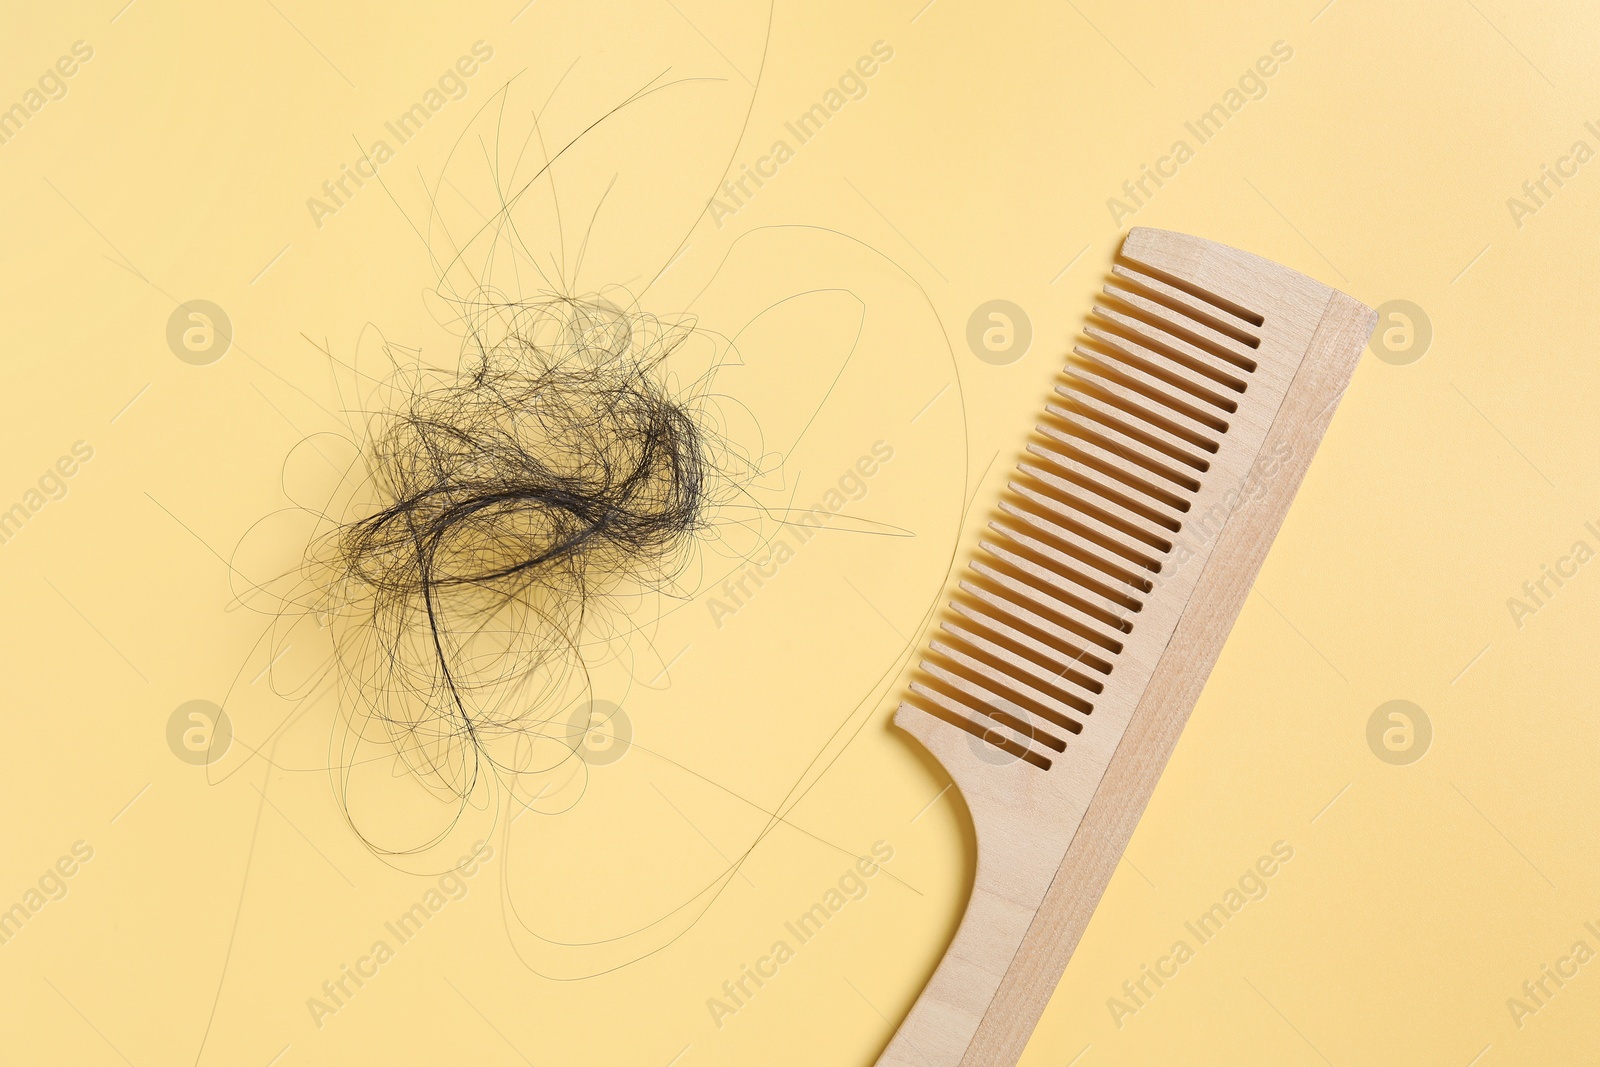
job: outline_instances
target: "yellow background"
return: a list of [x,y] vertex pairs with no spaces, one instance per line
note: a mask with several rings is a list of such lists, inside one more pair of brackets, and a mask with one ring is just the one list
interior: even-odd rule
[[[0,46],[0,107],[17,100],[80,39],[95,53],[0,152],[5,353],[0,508],[16,503],[77,440],[95,453],[0,552],[10,729],[0,755],[0,908],[16,903],[79,840],[95,853],[0,951],[1,1058],[16,1063],[870,1064],[943,951],[970,877],[971,837],[937,770],[887,725],[903,661],[942,585],[968,497],[993,498],[992,457],[1018,440],[1087,311],[1120,236],[1107,205],[1280,40],[1294,57],[1129,220],[1208,236],[1291,265],[1373,304],[1410,300],[1431,320],[1432,346],[1404,366],[1366,355],[1190,725],[1024,1060],[1025,1064],[1577,1064],[1600,1043],[1600,963],[1590,963],[1519,1027],[1506,1002],[1600,923],[1593,628],[1600,581],[1584,567],[1519,628],[1506,605],[1598,520],[1593,323],[1600,163],[1587,163],[1519,226],[1506,202],[1600,123],[1594,10],[1485,0],[1184,4],[794,4],[481,2],[368,6],[110,0],[100,5],[13,5]],[[763,500],[811,502],[878,439],[896,451],[849,514],[915,537],[827,533],[719,629],[704,602],[733,562],[708,567],[699,597],[642,641],[625,700],[641,750],[596,771],[570,812],[488,821],[496,857],[337,1013],[316,1023],[306,1003],[426,892],[461,849],[396,865],[369,853],[344,821],[325,771],[335,709],[322,702],[267,748],[285,708],[261,678],[263,615],[237,607],[227,565],[259,519],[285,506],[285,458],[306,435],[340,428],[328,355],[350,358],[367,327],[448,361],[456,345],[429,306],[439,244],[412,229],[433,204],[460,224],[484,194],[495,129],[521,144],[535,110],[552,149],[663,72],[675,84],[585,136],[555,168],[565,206],[527,199],[529,245],[550,250],[581,235],[613,175],[576,288],[623,285],[663,316],[693,311],[707,332],[745,336],[718,386],[750,410],[744,446],[784,461]],[[641,963],[583,981],[552,981],[571,961],[510,932],[509,905],[548,939],[591,940],[640,926],[741,859],[712,906]],[[371,183],[317,227],[307,201],[480,39],[494,55]],[[895,859],[738,1013],[716,1025],[706,1005],[879,840]],[[1107,1004],[1279,840],[1295,858],[1139,1012],[1117,1024]],[[734,215],[714,222],[705,201],[731,168],[753,163],[878,40],[894,57]],[[167,718],[185,700],[224,700],[238,738],[224,763],[201,770],[168,751]],[[1035,335],[1025,359],[992,367],[966,348],[968,315],[996,297],[1025,308]],[[173,308],[198,297],[227,310],[235,345],[209,367],[180,362],[165,342]],[[1365,741],[1369,716],[1391,698],[1415,701],[1433,723],[1431,750],[1407,767],[1380,762]],[[261,551],[289,566],[299,547],[286,537]],[[460,201],[439,179],[459,166]]]

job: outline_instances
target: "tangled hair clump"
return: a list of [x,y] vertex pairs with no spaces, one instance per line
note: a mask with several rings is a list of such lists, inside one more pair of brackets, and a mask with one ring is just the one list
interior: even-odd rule
[[[455,381],[414,394],[403,410],[381,417],[382,427],[371,443],[370,471],[387,504],[344,529],[340,539],[349,573],[380,596],[409,600],[415,592],[427,607],[436,595],[462,586],[503,595],[524,595],[532,586],[560,584],[581,594],[593,569],[613,577],[638,577],[671,555],[701,521],[706,460],[700,431],[691,415],[654,379],[652,362],[629,358],[625,320],[595,325],[589,307],[573,302],[564,328],[581,332],[552,346],[519,335],[480,355]],[[609,327],[614,334],[602,348],[592,345],[594,332]]]
[[352,728],[342,766],[360,762],[355,746],[374,741],[390,744],[418,777],[449,800],[470,798],[485,764],[511,772],[547,770],[568,758],[583,731],[553,717],[583,685],[582,632],[599,595],[665,589],[690,562],[696,535],[707,531],[709,511],[737,481],[707,404],[706,376],[684,385],[666,371],[665,362],[695,331],[595,298],[554,297],[535,302],[474,301],[461,363],[454,373],[402,368],[383,388],[389,394],[368,417],[364,448],[368,492],[365,508],[322,540],[321,562],[332,568],[331,601],[337,657]]

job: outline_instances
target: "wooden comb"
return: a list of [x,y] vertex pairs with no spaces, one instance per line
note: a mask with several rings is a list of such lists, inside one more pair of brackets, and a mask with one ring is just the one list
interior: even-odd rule
[[971,813],[977,840],[976,872],[967,908],[948,951],[879,1060],[880,1067],[991,1067],[1016,1063],[1114,870],[1239,611],[1375,324],[1376,313],[1350,297],[1278,264],[1194,236],[1136,227],[1126,237],[1109,284],[1046,409],[894,719],[944,766]]

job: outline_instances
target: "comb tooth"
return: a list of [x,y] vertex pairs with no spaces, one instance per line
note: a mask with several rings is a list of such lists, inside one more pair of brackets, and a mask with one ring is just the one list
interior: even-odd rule
[[[1030,741],[1029,733],[1050,736],[1059,743],[1058,752],[1066,745],[1040,722],[1071,722],[1081,730],[1081,724],[1077,724],[1064,712],[1046,702],[1043,694],[1001,670],[989,659],[979,659],[934,637],[930,644],[930,651],[953,665],[959,664],[964,670],[944,672],[965,677],[970,684],[964,691],[972,694],[982,714],[1000,721]],[[931,674],[940,665],[932,660],[923,660],[922,669]],[[1016,710],[1009,712],[997,705],[1002,703]],[[1062,726],[1065,732],[1078,732]]]
[[[1035,442],[1027,446],[1027,456],[1019,462],[1018,469],[1037,478],[1052,475],[1077,487],[1067,490],[1076,502],[1094,507],[1114,517],[1115,524],[1165,552],[1169,537],[1182,527],[1182,513],[1190,506],[1182,494],[1155,485],[1150,478],[1107,462],[1106,455],[1084,445],[1051,447]],[[1084,497],[1084,490],[1094,494],[1093,498]]]
[[1157,362],[1164,368],[1174,366],[1181,368],[1198,387],[1237,403],[1237,394],[1245,392],[1246,383],[1241,381],[1236,370],[1180,337],[1103,304],[1095,304],[1094,310],[1100,321],[1091,321],[1085,325],[1085,335],[1102,343],[1125,345],[1128,341],[1146,358]]
[[1149,424],[1134,427],[1134,420],[1124,411],[1085,390],[1059,386],[1055,388],[1065,403],[1046,403],[1045,410],[1056,426],[1067,427],[1067,433],[1083,429],[1100,434],[1107,434],[1119,442],[1129,442],[1155,461],[1182,466],[1203,475],[1212,465],[1185,440]]
[[[1078,482],[1024,460],[1017,469],[1033,480],[1046,497],[1061,499],[1064,517],[1082,522],[1088,518],[1096,521],[1089,529],[1098,536],[1104,528],[1114,551],[1117,544],[1138,553],[1140,558],[1134,561],[1145,563],[1146,569],[1159,570],[1158,556],[1170,551],[1171,543],[1167,536],[1177,531],[1171,528],[1159,529],[1144,513],[1128,509],[1115,501],[1110,487],[1098,492],[1096,498],[1090,500]],[[1061,467],[1071,461],[1064,457],[1051,465]]]
[[924,660],[919,664],[926,677],[958,692],[951,697],[964,705],[963,697],[973,700],[983,710],[1002,713],[1006,718],[990,715],[1025,737],[1031,733],[1033,740],[1041,740],[1057,751],[1065,750],[1065,741],[1040,728],[1038,720],[1043,719],[1070,733],[1081,733],[1082,724],[1061,713],[1040,711],[1044,706],[1031,701],[1021,702],[1001,693],[981,675],[974,677],[969,667],[965,672],[953,670],[933,660]]
[[995,685],[1024,707],[1034,708],[1035,715],[1053,721],[1071,721],[1081,729],[1083,725],[1069,715],[1070,704],[1061,697],[1073,694],[1056,676],[1056,670],[1044,669],[999,641],[950,622],[938,625],[955,645],[934,637],[929,646],[943,656],[958,654],[974,657],[990,668]]
[[[1151,331],[1127,330],[1133,337],[1092,324],[1085,327],[1085,336],[1111,351],[1099,353],[1114,359],[1120,364],[1132,364],[1192,398],[1202,401],[1230,415],[1237,410],[1238,402],[1234,392],[1197,371],[1185,360],[1174,358],[1165,350],[1167,346],[1156,340]],[[1097,303],[1094,309],[1104,320],[1120,324],[1123,319]]]
[[1034,639],[1042,646],[1056,649],[1058,656],[1068,664],[1063,674],[1089,693],[1098,694],[1103,690],[1103,682],[1082,670],[1091,670],[1101,675],[1110,674],[1111,663],[1084,646],[1076,634],[1045,618],[1021,603],[997,594],[970,580],[965,579],[959,584],[961,590],[984,604],[1011,618],[1022,631],[1041,635]]
[[1075,363],[1074,368],[1080,375],[1093,376],[1092,380],[1109,380],[1119,383],[1139,394],[1146,404],[1164,417],[1189,428],[1198,435],[1214,438],[1226,433],[1229,425],[1212,407],[1177,391],[1167,379],[1150,374],[1127,360],[1110,358],[1079,343],[1074,346]]
[[1025,723],[1040,718],[1053,722],[1069,733],[1083,733],[1083,723],[1058,712],[1047,716],[1006,696],[994,692],[990,686],[971,676],[971,670],[953,670],[943,664],[926,659],[920,664],[924,674],[953,689],[958,689],[958,694],[987,707],[996,705]]
[[1264,316],[1258,312],[1201,286],[1192,278],[1181,277],[1167,270],[1144,261],[1130,251],[1125,244],[1123,253],[1118,257],[1118,261],[1129,266],[1142,276],[1159,281],[1194,298],[1204,304],[1238,321],[1247,329],[1261,327],[1265,321]]
[[1057,393],[1069,399],[1084,397],[1095,398],[1135,421],[1149,432],[1158,433],[1183,442],[1191,449],[1210,456],[1218,451],[1217,434],[1208,427],[1199,429],[1189,422],[1166,414],[1141,393],[1104,374],[1097,374],[1083,364],[1069,364],[1062,372],[1066,381],[1056,387]]
[[1083,652],[1075,652],[1064,658],[1060,649],[1027,633],[1016,626],[962,601],[953,601],[951,607],[957,614],[991,634],[998,635],[1039,662],[1049,665],[1063,703],[1081,715],[1092,714],[1095,698],[1104,688],[1103,684],[1075,667]]
[[1023,524],[1045,537],[1062,551],[1109,578],[1146,594],[1154,586],[1149,580],[1135,573],[1129,563],[1104,550],[1098,543],[1070,528],[1063,526],[1012,501],[1002,500],[998,509],[1007,517]]
[[1250,349],[1259,348],[1260,340],[1253,328],[1256,324],[1227,312],[1216,305],[1196,297],[1159,277],[1145,273],[1125,263],[1113,264],[1113,274],[1135,289],[1205,325],[1238,341]]
[[1227,334],[1187,316],[1124,285],[1109,282],[1102,290],[1125,307],[1128,316],[1152,325],[1169,335],[1184,340],[1187,349],[1202,354],[1196,359],[1220,377],[1225,376],[1241,384],[1239,374],[1253,371],[1256,365],[1254,348]]
[[[931,674],[937,672],[964,680],[963,692],[971,696],[986,709],[1005,705],[1014,720],[1036,731],[1056,734],[1081,732],[1083,724],[1062,710],[1067,704],[1049,700],[1047,695],[1026,680],[1012,676],[1019,668],[1012,668],[1012,674],[999,669],[988,653],[982,653],[980,659],[972,654],[977,648],[963,638],[966,648],[952,646],[936,637],[930,643],[930,653],[945,659],[944,666],[933,660],[923,660],[923,670]],[[1050,731],[1041,723],[1049,723],[1058,728]]]
[[[1019,739],[1045,745],[1059,752],[1066,748],[1066,736],[1082,732],[1082,724],[1042,702],[1040,695],[1028,686],[1007,675],[994,671],[986,656],[983,665],[991,669],[985,674],[975,674],[980,668],[972,666],[965,668],[967,673],[946,672],[968,678],[969,686],[959,694],[981,705],[988,716],[1005,724],[1020,735]],[[955,654],[951,648],[936,640],[930,645],[933,654],[947,659]],[[938,664],[924,660],[923,671],[931,677]],[[980,662],[972,657],[965,657],[972,665]]]
[[1085,324],[1084,337],[1103,345],[1113,347],[1153,364],[1160,375],[1173,381],[1185,390],[1207,398],[1209,402],[1230,411],[1236,409],[1240,395],[1246,389],[1236,376],[1216,369],[1220,361],[1212,360],[1180,338],[1143,322],[1105,304],[1096,304],[1093,308],[1096,318]]
[[980,724],[977,719],[993,719],[992,715],[970,708],[919,682],[913,681],[909,687],[911,691],[933,706],[925,704],[912,705],[924,712],[960,728],[998,748],[1027,761],[1042,770],[1049,770],[1052,760],[1015,739],[1015,731],[1007,733],[988,723]]
[[1104,580],[1086,572],[1090,570],[1078,560],[1025,531],[1017,529],[998,520],[989,522],[989,528],[1005,537],[1031,555],[1041,558],[1054,573],[1093,594],[1093,601],[1113,613],[1140,611],[1142,602],[1115,588]]
[[[964,628],[945,622],[940,627],[951,639],[949,643],[935,636],[930,643],[930,648],[941,655],[966,658],[973,668],[986,670],[994,683],[1004,692],[1020,698],[1024,706],[1030,705],[1043,709],[1040,714],[1052,718],[1070,719],[1069,706],[1049,691],[1058,683],[1053,672],[1045,669],[996,642]],[[974,652],[983,658],[974,658]],[[964,649],[951,642],[958,642]]]
[[1049,593],[1041,592],[1028,582],[1021,581],[981,560],[973,560],[970,565],[973,572],[999,589],[1001,598],[1017,605],[1024,605],[1035,614],[1043,614],[1068,633],[1109,673],[1110,667],[1109,657],[1122,652],[1122,641],[1111,640],[1087,626]]
[[993,555],[1047,585],[1057,600],[1075,609],[1080,614],[1088,618],[1105,637],[1115,641],[1132,629],[1132,624],[1125,619],[1133,610],[1111,601],[1076,583],[1070,588],[1060,580],[1064,576],[1057,573],[1052,567],[1044,566],[1028,558],[1026,554],[1015,551],[993,541],[983,540],[979,545]]
[[1103,446],[1092,438],[1068,438],[1063,441],[1052,441],[1048,444],[1030,443],[1026,448],[1027,452],[1077,483],[1091,477],[1096,484],[1084,486],[1129,512],[1143,517],[1146,522],[1171,534],[1181,527],[1181,515],[1190,507],[1184,486],[1165,485],[1152,472],[1134,467],[1125,461],[1118,451]]
[[[1156,552],[1140,542],[1133,542],[1127,537],[1111,538],[1123,532],[1101,522],[1093,515],[1083,515],[1068,509],[1049,494],[1020,483],[1011,483],[1011,489],[1022,506],[1031,506],[1035,513],[1066,533],[1077,534],[1075,541],[1093,544],[1099,557],[1149,583],[1151,574],[1160,573],[1162,552]],[[1043,482],[1043,478],[1035,477],[1035,482]],[[1058,537],[1059,542],[1067,537]]]
[[[1129,437],[1108,426],[1100,426],[1084,419],[1074,419],[1063,409],[1050,404],[1044,410],[1060,422],[1047,419],[1038,424],[1038,432],[1055,443],[1096,456],[1115,467],[1132,465],[1141,468],[1141,477],[1155,475],[1158,479],[1193,493],[1201,486],[1193,471],[1180,468],[1168,454],[1156,450],[1135,437]],[[1061,411],[1062,416],[1056,416],[1056,411]]]

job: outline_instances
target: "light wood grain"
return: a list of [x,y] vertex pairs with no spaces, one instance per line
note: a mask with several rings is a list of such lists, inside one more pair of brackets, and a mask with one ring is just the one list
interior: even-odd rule
[[954,626],[945,622],[894,720],[943,764],[972,815],[979,849],[972,893],[952,944],[879,1061],[885,1067],[950,1067],[1015,1063],[1100,898],[1228,634],[1375,322],[1375,314],[1345,295],[1269,261],[1187,235],[1137,228],[1129,233],[1107,294],[1029,453],[958,588]]

